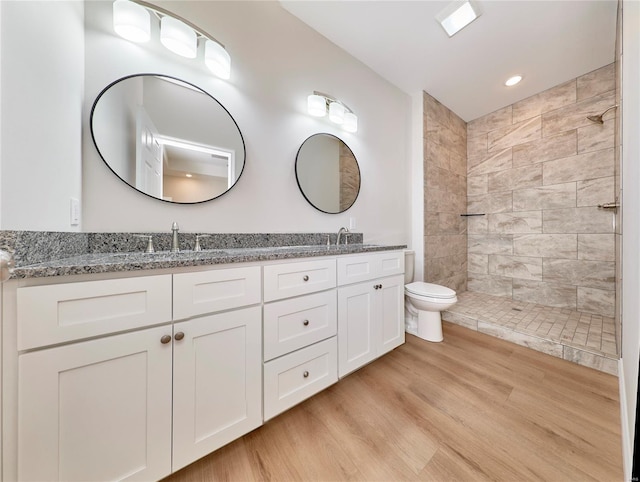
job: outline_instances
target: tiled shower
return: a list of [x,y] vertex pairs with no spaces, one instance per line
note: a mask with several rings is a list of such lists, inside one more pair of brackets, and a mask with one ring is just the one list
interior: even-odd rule
[[[617,110],[611,109],[600,125],[588,120],[587,115],[600,114],[617,102],[616,62],[469,122],[462,136],[459,117],[428,95],[424,94],[425,197],[425,280],[449,286],[460,293],[460,301],[443,318],[562,357],[615,374],[619,329],[616,313],[616,214],[597,206],[616,199]],[[491,306],[502,316],[491,316]],[[459,146],[463,141],[466,146],[466,153]],[[478,214],[466,218],[460,214]]]

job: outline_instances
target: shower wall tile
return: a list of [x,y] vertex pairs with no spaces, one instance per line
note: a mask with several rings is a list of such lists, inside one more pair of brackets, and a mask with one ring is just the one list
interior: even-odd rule
[[615,180],[613,176],[577,182],[577,207],[588,206],[597,206],[598,204],[602,204],[612,202],[615,200],[615,192],[614,188]]
[[507,234],[532,233],[542,233],[542,211],[532,211],[530,212],[507,213],[491,214],[488,215],[488,227],[489,233]]
[[488,274],[513,278],[537,280],[542,281],[542,258],[512,256],[496,255],[488,255]]
[[582,127],[577,130],[578,140],[578,153],[600,150],[601,149],[614,148],[614,134],[615,122],[606,122],[603,124],[593,124],[588,126]]
[[541,304],[548,306],[561,308],[576,309],[577,303],[577,288],[574,286],[529,280],[513,279],[513,300]]
[[577,135],[576,130],[571,130],[555,136],[547,137],[534,141],[514,146],[512,159],[513,167],[520,167],[526,165],[544,162],[555,159],[568,157],[577,154]]
[[442,234],[456,235],[465,234],[467,227],[465,218],[460,216],[458,213],[436,212],[425,212],[425,231],[433,235],[444,235]]
[[424,143],[424,158],[426,166],[436,166],[445,169],[449,169],[450,165],[450,152],[444,147],[425,136]]
[[543,258],[544,281],[607,290],[615,290],[615,262],[593,261],[580,259],[576,260],[547,258]]
[[574,182],[532,188],[519,190],[513,192],[513,211],[524,211],[576,207],[576,183]]
[[498,191],[512,191],[529,187],[542,185],[542,164],[522,167],[494,173],[487,174],[487,189],[489,192]]
[[467,124],[467,213],[487,213],[483,218],[467,218],[469,290],[492,294],[501,293],[514,299],[576,310],[580,292],[580,306],[592,313],[611,313],[611,299],[605,295],[612,290],[613,213],[597,209],[597,205],[615,200],[615,135],[614,122],[597,125],[587,119],[587,115],[598,114],[615,103],[613,64],[558,85]]
[[529,118],[541,115],[541,114],[576,102],[576,79],[559,85],[513,104],[513,122],[516,123]]
[[455,235],[451,236],[443,235],[430,235],[425,237],[425,246],[427,257],[434,258],[451,257],[460,254],[465,254],[467,250],[467,240],[465,235]]
[[515,235],[513,239],[513,253],[520,256],[549,257],[569,259],[576,259],[578,252],[577,237],[580,235],[574,234],[529,234],[525,235]]
[[543,233],[573,233],[580,234],[589,233],[598,234],[613,233],[613,216],[611,212],[590,207],[582,207],[578,208],[558,209],[543,210]]
[[615,90],[616,85],[615,76],[615,62],[603,67],[581,76],[577,78],[577,99],[581,100],[589,98]]
[[611,317],[615,316],[615,302],[616,304],[615,290],[605,290],[580,286],[577,290],[577,310],[584,312],[598,314]]

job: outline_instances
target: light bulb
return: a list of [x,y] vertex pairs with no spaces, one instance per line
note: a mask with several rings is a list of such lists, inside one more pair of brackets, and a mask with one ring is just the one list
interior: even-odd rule
[[227,51],[217,42],[210,40],[206,40],[205,45],[205,63],[210,70],[217,76],[224,79],[229,79],[231,67],[230,66],[231,60]]
[[344,117],[344,121],[342,126],[345,131],[354,133],[357,132],[358,124],[357,116],[351,112],[347,112]]
[[337,102],[331,102],[329,105],[329,117],[331,121],[337,124],[342,124],[344,121],[345,111],[345,107],[341,104]]
[[164,16],[161,20],[161,28],[160,32],[161,42],[167,49],[181,56],[188,58],[195,58],[197,53],[197,36],[195,31],[187,25],[181,21],[169,16]]
[[326,100],[324,96],[313,94],[308,96],[307,106],[309,114],[316,117],[322,117],[326,115]]
[[114,30],[117,34],[126,39],[135,42],[147,42],[150,38],[150,16],[148,10],[140,5],[126,0],[116,0],[113,4],[113,22]]

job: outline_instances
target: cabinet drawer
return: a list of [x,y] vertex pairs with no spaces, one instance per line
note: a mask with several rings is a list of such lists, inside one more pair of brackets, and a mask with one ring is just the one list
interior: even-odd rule
[[264,364],[264,415],[265,421],[269,419],[324,389],[337,381],[337,346],[336,337],[329,339],[271,361]]
[[260,266],[250,267],[223,269],[199,272],[175,274],[173,278],[174,284],[174,295],[173,318],[177,320],[199,315],[261,303]]
[[404,252],[400,251],[391,251],[372,254],[368,254],[340,257],[337,261],[337,275],[338,285],[343,285],[404,273]]
[[270,301],[307,294],[336,287],[336,267],[335,258],[303,262],[289,263],[264,266],[264,295],[265,301]]
[[18,349],[22,350],[106,334],[144,326],[171,321],[171,275],[161,275],[144,277],[82,282],[17,288],[17,323]]
[[333,336],[337,334],[337,309],[336,290],[324,292],[272,303],[264,305],[264,357],[266,361]]

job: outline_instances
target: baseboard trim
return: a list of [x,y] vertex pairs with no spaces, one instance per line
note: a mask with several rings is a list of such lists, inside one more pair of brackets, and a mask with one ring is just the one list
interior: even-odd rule
[[629,432],[629,421],[628,417],[625,378],[623,367],[623,360],[619,358],[618,367],[619,389],[621,424],[622,448],[624,481],[630,481],[631,477],[633,458],[632,436]]

